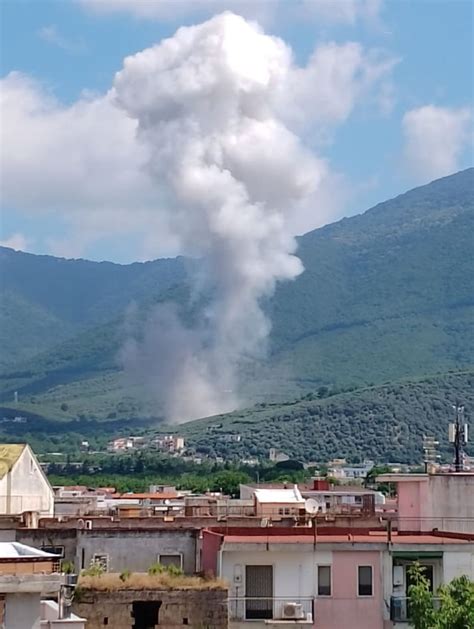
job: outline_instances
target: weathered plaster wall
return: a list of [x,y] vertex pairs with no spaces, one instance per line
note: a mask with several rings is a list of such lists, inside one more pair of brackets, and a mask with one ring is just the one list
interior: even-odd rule
[[193,629],[227,629],[228,625],[227,606],[227,590],[202,590],[140,591],[128,590],[112,592],[83,592],[79,600],[74,601],[73,610],[77,615],[87,618],[87,629],[102,629],[106,626],[116,629],[133,629],[135,623],[132,614],[134,601],[161,601],[157,629],[176,629],[181,626]]

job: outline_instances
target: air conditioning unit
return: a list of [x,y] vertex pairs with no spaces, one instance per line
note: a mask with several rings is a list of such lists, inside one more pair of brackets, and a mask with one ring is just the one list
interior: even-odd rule
[[303,607],[301,603],[291,602],[285,602],[283,606],[283,610],[282,617],[284,619],[291,619],[295,620],[304,619],[304,612]]

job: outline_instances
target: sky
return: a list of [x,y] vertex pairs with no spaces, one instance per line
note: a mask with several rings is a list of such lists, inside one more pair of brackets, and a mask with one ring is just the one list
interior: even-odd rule
[[114,102],[115,76],[123,67],[124,59],[172,37],[178,28],[198,24],[227,9],[257,23],[266,34],[281,39],[291,51],[296,90],[278,101],[278,114],[319,164],[318,182],[311,194],[288,214],[287,229],[295,235],[359,212],[414,187],[473,165],[473,2],[469,0],[313,0],[230,1],[220,0],[56,0],[0,0],[1,22],[0,164],[1,168],[1,244],[34,253],[128,263],[189,252],[174,230],[165,194],[149,178],[146,153],[137,136],[135,122]]

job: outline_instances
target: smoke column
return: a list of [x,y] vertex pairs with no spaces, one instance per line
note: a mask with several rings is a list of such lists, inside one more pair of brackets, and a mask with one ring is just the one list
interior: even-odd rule
[[123,68],[116,76],[114,86],[116,103],[137,121],[137,136],[149,153],[148,168],[159,192],[159,212],[165,211],[186,252],[203,260],[213,297],[199,330],[190,330],[181,325],[170,308],[155,314],[147,328],[143,341],[129,346],[126,353],[129,367],[145,369],[163,394],[167,420],[180,421],[230,410],[238,404],[236,374],[242,360],[261,351],[271,328],[260,307],[261,299],[273,293],[277,281],[290,280],[302,272],[302,264],[295,254],[296,242],[286,229],[285,214],[312,191],[319,182],[320,165],[285,124],[279,112],[288,95],[292,65],[291,52],[281,39],[263,34],[259,26],[231,13],[225,13],[197,26],[180,28],[173,37],[126,59]]

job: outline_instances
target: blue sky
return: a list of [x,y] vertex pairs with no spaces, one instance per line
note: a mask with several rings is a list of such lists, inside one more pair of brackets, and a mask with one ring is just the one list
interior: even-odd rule
[[[331,5],[287,0],[267,4],[255,15],[263,21],[264,32],[281,37],[293,50],[297,63],[304,66],[315,47],[332,41],[341,46],[357,41],[369,57],[377,53],[393,60],[390,70],[364,94],[357,94],[347,116],[329,124],[322,143],[311,130],[303,140],[326,161],[332,174],[323,195],[314,201],[327,206],[316,217],[294,228],[311,227],[356,213],[419,184],[472,165],[473,52],[472,48],[473,4],[470,0],[400,1],[340,0],[341,10],[331,10]],[[89,1],[41,1],[1,0],[2,32],[1,67],[2,78],[19,71],[23,82],[20,89],[10,81],[5,87],[13,117],[18,109],[15,99],[25,100],[27,93],[44,102],[52,99],[54,116],[61,118],[61,112],[75,106],[80,98],[99,98],[109,90],[124,58],[171,36],[179,26],[197,23],[230,6],[235,10],[237,2],[209,2],[204,6],[183,0],[178,18],[166,11],[148,11],[139,16],[129,0]],[[57,150],[53,141],[43,157],[37,133],[29,111],[26,119],[14,117],[18,128],[9,142],[21,143],[21,152],[16,145],[13,158],[6,148],[2,155],[2,242],[34,252],[125,262],[168,255],[178,252],[172,236],[158,221],[151,223],[138,212],[129,222],[125,216],[135,210],[127,200],[121,210],[122,229],[107,230],[107,221],[114,224],[113,203],[121,200],[111,198],[102,213],[93,194],[74,204],[61,191],[56,198],[54,181],[47,187],[55,166],[45,167],[44,177],[30,161],[41,162]],[[73,140],[59,137],[57,151],[72,150]],[[80,197],[82,184],[71,179],[69,194]],[[254,11],[246,4],[242,6],[246,17]],[[60,133],[68,134],[67,125],[59,125]],[[150,236],[150,229],[157,232],[156,238]]]

